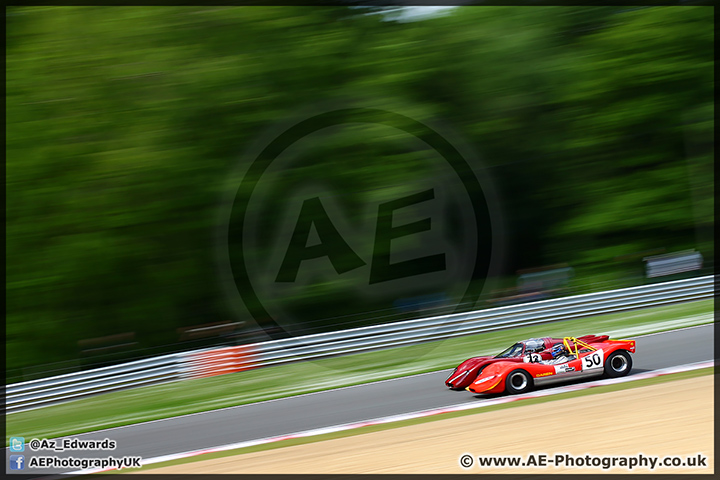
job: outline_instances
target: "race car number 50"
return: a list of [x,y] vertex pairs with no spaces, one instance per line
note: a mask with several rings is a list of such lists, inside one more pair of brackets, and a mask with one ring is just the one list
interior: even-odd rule
[[589,370],[594,369],[603,368],[603,360],[604,354],[602,349],[599,349],[583,358],[583,370]]

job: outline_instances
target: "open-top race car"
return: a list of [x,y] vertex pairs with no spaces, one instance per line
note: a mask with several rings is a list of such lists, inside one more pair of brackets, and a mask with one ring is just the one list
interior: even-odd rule
[[[454,390],[464,390],[475,380],[484,368],[493,363],[501,361],[519,362],[523,362],[523,356],[532,353],[536,353],[540,355],[543,360],[551,359],[551,349],[554,345],[561,344],[563,340],[562,338],[555,338],[545,337],[543,338],[533,338],[515,343],[499,354],[495,356],[484,356],[471,358],[461,363],[450,375],[445,382],[446,386]],[[604,336],[587,335],[579,339],[585,342],[590,343],[607,340],[610,337]]]
[[[548,360],[552,358],[551,351],[552,347],[563,342],[562,338],[542,337],[544,338],[533,338],[515,343],[496,356],[473,357],[461,363],[450,375],[445,382],[446,386],[454,390],[464,390],[475,380],[483,369],[493,363],[501,361],[523,362],[523,356],[532,353],[538,353],[542,360]],[[587,335],[577,339],[589,344],[600,343],[608,340],[608,336]]]
[[520,357],[504,358],[487,365],[466,388],[470,392],[487,394],[505,392],[515,394],[527,392],[535,386],[565,380],[603,375],[613,378],[627,375],[632,370],[632,358],[630,353],[635,353],[635,340],[610,340],[608,336],[587,336],[578,338],[566,337],[551,347],[540,352],[527,352]]

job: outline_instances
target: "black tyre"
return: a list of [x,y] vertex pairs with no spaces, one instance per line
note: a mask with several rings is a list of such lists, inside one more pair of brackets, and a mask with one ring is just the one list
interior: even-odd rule
[[531,376],[523,369],[516,369],[509,373],[506,378],[506,392],[509,394],[518,394],[527,392],[532,388],[533,384]]
[[610,378],[618,378],[626,375],[632,370],[632,359],[629,353],[624,350],[619,350],[614,352],[606,359],[604,367],[605,375]]

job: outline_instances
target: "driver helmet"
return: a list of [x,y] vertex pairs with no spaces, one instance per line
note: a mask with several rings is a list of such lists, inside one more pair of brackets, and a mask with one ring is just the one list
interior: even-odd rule
[[553,358],[556,358],[567,353],[567,351],[563,344],[557,344],[552,348],[551,353]]

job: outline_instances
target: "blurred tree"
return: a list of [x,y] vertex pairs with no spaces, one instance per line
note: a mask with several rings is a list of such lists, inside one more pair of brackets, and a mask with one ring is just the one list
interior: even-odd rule
[[[566,123],[567,137],[563,177],[573,181],[564,183],[562,197],[556,201],[571,213],[552,235],[557,236],[557,252],[572,251],[578,260],[597,261],[632,252],[661,247],[669,250],[695,247],[694,218],[691,210],[692,192],[688,181],[685,115],[699,108],[706,108],[713,103],[712,50],[713,23],[705,7],[683,7],[679,8],[650,8],[618,14],[616,26],[585,38],[582,43],[586,55],[569,65],[568,75],[574,79],[563,88],[563,107],[574,117]],[[707,172],[712,158],[705,154],[701,169]],[[713,222],[707,215],[699,221],[705,224]],[[705,196],[700,202],[712,202],[711,196]]]
[[[499,186],[508,233],[506,272],[560,261],[577,266],[654,248],[697,248],[712,263],[713,230],[713,10],[706,7],[625,8],[621,7],[467,7],[420,21],[396,21],[351,7],[9,7],[6,12],[7,363],[12,368],[77,358],[77,340],[134,331],[142,349],[159,347],[177,342],[176,328],[224,320],[235,321],[218,287],[213,245],[219,199],[239,158],[267,128],[301,108],[334,99],[355,98],[425,120],[447,120],[479,151],[486,169]],[[393,149],[386,133],[348,131],[286,180],[288,188],[323,174],[333,174],[357,223],[362,221],[360,205],[377,202],[420,185],[422,153]],[[341,308],[326,299],[350,287],[344,282],[318,281],[317,286],[286,302],[314,312],[317,329],[339,328],[351,320],[331,319]],[[284,197],[280,192],[266,208],[279,212]],[[389,308],[389,303],[359,305],[357,309]],[[372,239],[364,239],[356,249],[368,252]],[[353,322],[374,321],[365,314]]]

